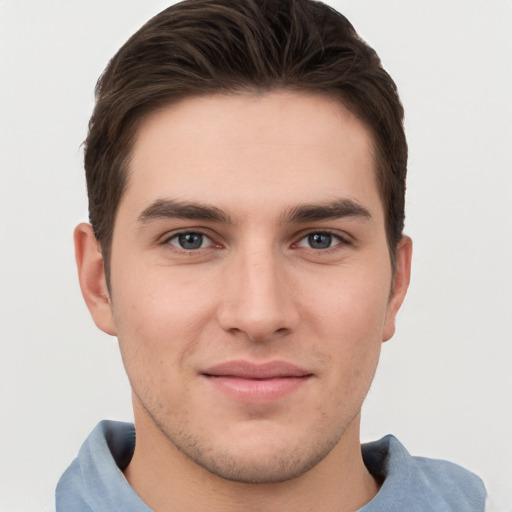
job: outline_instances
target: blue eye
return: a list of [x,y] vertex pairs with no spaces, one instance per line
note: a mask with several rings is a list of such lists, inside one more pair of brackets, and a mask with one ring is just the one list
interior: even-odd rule
[[330,247],[332,243],[332,235],[325,233],[315,233],[308,235],[308,242],[311,248],[318,249],[326,249]]
[[323,250],[328,249],[342,242],[341,238],[328,232],[314,232],[309,234],[299,241],[298,246],[301,247],[305,247],[317,250]]
[[175,235],[169,239],[169,243],[172,245],[188,251],[195,250],[210,246],[212,242],[210,239],[201,233],[195,232],[183,232]]

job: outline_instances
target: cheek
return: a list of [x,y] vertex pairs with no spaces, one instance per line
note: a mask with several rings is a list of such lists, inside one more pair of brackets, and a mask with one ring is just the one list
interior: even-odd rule
[[312,330],[308,336],[316,336],[319,341],[318,349],[326,356],[333,380],[331,389],[336,393],[343,387],[341,397],[348,392],[360,394],[366,391],[371,382],[379,359],[388,302],[388,283],[377,278],[371,279],[359,279],[356,273],[352,272],[351,276],[334,280],[327,286],[323,287],[323,292],[314,298],[313,307],[305,308],[302,316],[305,320],[310,315],[307,322]]
[[112,282],[114,319],[117,331],[123,361],[130,380],[146,380],[147,384],[159,380],[158,386],[169,384],[172,378],[181,374],[182,366],[187,362],[187,354],[194,352],[195,348],[211,317],[212,301],[205,299],[212,294],[205,293],[201,294],[197,293],[197,283],[179,282],[169,276],[153,276],[146,274],[143,279],[132,278],[120,279]]
[[140,273],[135,266],[126,265],[131,271],[112,280],[113,290],[114,314],[117,327],[131,335],[135,335],[148,343],[167,343],[179,334],[179,338],[187,338],[208,314],[214,299],[214,291],[208,281],[200,276],[190,277],[191,273],[169,267],[147,265]]
[[366,345],[382,341],[382,331],[384,327],[388,303],[389,287],[388,283],[377,276],[373,279],[369,276],[360,280],[354,271],[350,276],[342,276],[338,279],[331,279],[316,296],[309,306],[304,309],[304,316],[313,313],[316,318],[315,322],[322,336],[328,339],[337,339],[343,346],[346,342],[356,351],[359,347],[363,352]]

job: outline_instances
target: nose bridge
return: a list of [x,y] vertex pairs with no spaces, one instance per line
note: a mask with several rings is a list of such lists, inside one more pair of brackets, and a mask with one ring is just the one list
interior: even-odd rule
[[235,252],[226,276],[227,284],[221,314],[221,322],[224,329],[239,332],[243,332],[252,340],[266,340],[275,333],[292,329],[297,315],[294,308],[289,286],[286,275],[285,263],[283,257],[267,239],[266,243],[248,243]]

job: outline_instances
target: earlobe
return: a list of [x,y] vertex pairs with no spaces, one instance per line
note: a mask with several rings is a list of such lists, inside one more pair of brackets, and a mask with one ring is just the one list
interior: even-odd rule
[[90,224],[82,223],[75,228],[74,235],[75,256],[82,294],[93,319],[98,328],[110,335],[116,335],[116,331],[111,307],[110,298],[105,276],[103,259],[99,245]]
[[385,323],[383,333],[383,341],[388,341],[393,335],[395,331],[395,324],[396,316],[405,298],[410,281],[412,253],[412,241],[409,237],[404,235],[398,245],[396,259],[396,268],[393,283],[392,291],[388,305]]

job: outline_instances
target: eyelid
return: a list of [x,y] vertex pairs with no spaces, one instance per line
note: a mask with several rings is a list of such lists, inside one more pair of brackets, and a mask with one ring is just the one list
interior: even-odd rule
[[[167,232],[158,239],[158,244],[164,246],[170,246],[178,251],[186,253],[196,252],[213,247],[221,248],[224,244],[217,241],[217,236],[210,229],[202,227],[192,227],[174,229]],[[326,228],[312,228],[301,231],[294,237],[296,241],[292,243],[292,248],[302,248],[317,252],[326,252],[334,250],[340,246],[354,245],[354,240],[352,236],[345,232],[341,232],[338,230]],[[171,240],[176,239],[179,235],[188,234],[199,234],[209,241],[208,246],[197,249],[185,249],[170,243]],[[337,242],[325,249],[317,249],[299,245],[303,241],[313,234],[327,234],[333,237]]]
[[328,234],[339,241],[327,249],[315,249],[310,247],[308,248],[315,251],[319,251],[325,252],[330,249],[334,249],[340,245],[352,245],[352,237],[345,233],[340,233],[339,231],[330,229],[309,229],[309,230],[302,232],[299,236],[297,241],[293,245],[297,247],[304,247],[298,244],[313,234]]
[[[212,246],[219,246],[220,244],[216,243],[213,236],[203,228],[186,227],[178,229],[168,232],[164,235],[158,241],[159,245],[166,245],[171,246],[178,251],[187,252],[197,252],[202,249],[206,249]],[[209,241],[209,243],[206,247],[202,247],[198,249],[192,250],[188,250],[178,246],[170,243],[173,239],[177,239],[181,235],[185,234],[196,234],[200,235]]]

